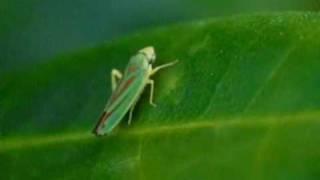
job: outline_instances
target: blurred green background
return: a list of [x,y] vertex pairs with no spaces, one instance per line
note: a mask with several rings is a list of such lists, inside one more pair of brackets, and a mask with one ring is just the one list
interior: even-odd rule
[[45,61],[56,55],[74,51],[77,49],[91,47],[139,30],[152,27],[216,16],[222,16],[247,13],[277,11],[294,11],[301,10],[316,11],[320,9],[320,2],[316,0],[223,0],[157,0],[46,0],[31,0],[27,1],[9,0],[0,0],[0,72],[10,71],[37,62]]

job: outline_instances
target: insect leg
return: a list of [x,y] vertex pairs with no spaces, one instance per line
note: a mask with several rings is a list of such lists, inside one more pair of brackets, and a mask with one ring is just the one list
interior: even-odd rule
[[132,116],[135,105],[133,105],[130,109],[129,115],[128,124],[129,126],[131,124]]
[[147,83],[148,84],[150,85],[150,96],[149,101],[150,105],[154,106],[155,108],[156,106],[156,105],[153,101],[154,87],[154,81],[150,79],[149,79]]
[[112,69],[111,74],[112,92],[113,91],[116,89],[118,82],[122,77],[122,73],[118,70],[116,69]]
[[138,98],[132,105],[130,109],[129,114],[128,125],[130,125],[131,124],[132,116],[134,109],[138,101]]
[[174,60],[176,61],[173,61],[169,63],[164,64],[154,68],[151,72],[150,76],[154,74],[161,69],[171,66],[176,65],[174,64],[178,63],[178,60]]

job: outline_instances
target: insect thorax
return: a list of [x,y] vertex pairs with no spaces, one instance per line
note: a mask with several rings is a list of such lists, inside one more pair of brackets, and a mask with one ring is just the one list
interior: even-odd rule
[[139,53],[139,54],[136,55],[131,58],[128,65],[128,69],[132,68],[131,69],[134,67],[138,69],[143,69],[147,70],[149,68],[149,64],[147,60],[144,55]]

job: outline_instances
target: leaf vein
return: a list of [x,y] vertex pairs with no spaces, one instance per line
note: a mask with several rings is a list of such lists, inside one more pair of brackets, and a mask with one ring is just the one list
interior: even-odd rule
[[[233,127],[247,127],[247,128],[260,126],[267,127],[289,123],[316,123],[320,122],[320,111],[311,111],[309,112],[302,112],[297,114],[281,115],[277,116],[251,117],[236,117],[228,119],[220,120],[209,120],[189,122],[182,124],[165,125],[150,127],[142,127],[130,130],[120,130],[118,134],[110,135],[113,137],[120,137],[130,138],[135,137],[154,136],[169,135],[175,133],[187,132],[196,130],[205,129],[215,129]],[[88,132],[74,132],[76,133],[71,133],[55,135],[51,135],[36,137],[10,138],[0,140],[0,152],[15,150],[23,148],[43,146],[59,143],[67,143],[90,140],[98,140],[93,135]]]

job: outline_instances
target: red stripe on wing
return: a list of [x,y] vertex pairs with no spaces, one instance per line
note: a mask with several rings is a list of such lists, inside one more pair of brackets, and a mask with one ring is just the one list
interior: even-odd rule
[[128,72],[131,73],[135,72],[137,68],[136,65],[130,65],[128,68]]
[[113,113],[111,112],[104,111],[101,115],[98,122],[97,123],[93,131],[95,133],[97,133],[97,131],[100,125],[106,121],[108,117]]
[[110,104],[108,105],[112,105],[123,92],[131,85],[135,78],[134,76],[130,77],[123,85],[122,87],[121,85],[121,89],[119,86],[119,90],[117,87],[117,89],[113,95],[111,97]]
[[[132,76],[121,86],[118,87],[120,88],[117,88],[111,97],[111,99],[109,105],[109,106],[116,101],[119,96],[127,89],[134,80],[135,78],[136,77]],[[103,112],[100,117],[99,120],[96,125],[94,129],[93,128],[93,133],[97,134],[97,131],[100,125],[101,126],[107,119],[108,121],[108,117],[110,117],[112,113],[112,110],[111,112],[103,111]]]
[[[119,96],[131,85],[135,78],[133,75],[132,77],[131,77],[125,82],[121,88],[120,87],[116,89],[115,93],[111,96],[110,104],[108,105],[110,105],[116,101]],[[111,116],[112,112],[110,112],[104,111],[101,115],[98,122],[97,123],[93,131],[93,133],[97,134],[97,131],[100,126]]]

